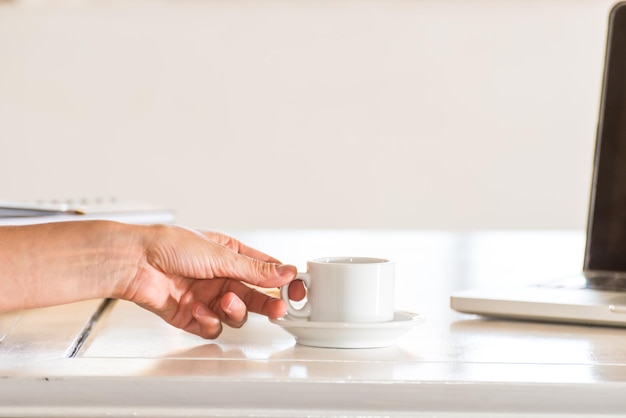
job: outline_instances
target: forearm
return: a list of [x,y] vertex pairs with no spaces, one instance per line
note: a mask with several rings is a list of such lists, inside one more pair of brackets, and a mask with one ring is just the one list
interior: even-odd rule
[[137,264],[143,252],[142,227],[104,221],[84,221],[82,222],[68,222],[23,226],[12,226],[0,227],[0,312],[55,305],[82,300],[106,297],[117,297],[137,270]]

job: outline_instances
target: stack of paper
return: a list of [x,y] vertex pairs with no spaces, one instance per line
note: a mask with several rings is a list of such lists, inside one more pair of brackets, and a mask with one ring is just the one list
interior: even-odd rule
[[25,225],[30,224],[82,220],[111,220],[128,223],[140,224],[171,223],[175,222],[175,214],[173,210],[162,208],[140,203],[110,198],[98,198],[94,199],[69,200],[61,202],[16,202],[0,201],[0,225]]

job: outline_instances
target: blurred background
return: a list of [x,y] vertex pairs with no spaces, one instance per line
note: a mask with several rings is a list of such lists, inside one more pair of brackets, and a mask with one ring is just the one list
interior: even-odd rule
[[0,194],[2,200],[72,199],[116,196],[175,209],[180,223],[197,228],[276,228],[581,229],[585,227],[608,15],[612,2],[595,0],[375,0],[351,1],[266,0],[260,1],[148,0],[5,0],[0,2]]

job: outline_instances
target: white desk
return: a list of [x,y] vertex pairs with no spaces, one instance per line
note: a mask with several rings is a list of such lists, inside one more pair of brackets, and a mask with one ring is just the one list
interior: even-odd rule
[[219,339],[208,341],[170,327],[159,318],[127,302],[115,301],[94,324],[86,340],[72,358],[68,352],[97,306],[96,301],[0,317],[0,415],[21,416],[247,416],[469,416],[520,416],[529,415],[574,416],[621,415],[626,413],[626,329],[494,320],[459,314],[449,309],[450,291],[505,280],[518,283],[576,274],[581,269],[584,237],[580,232],[445,233],[406,231],[280,231],[236,232],[230,234],[304,270],[307,258],[334,255],[363,255],[387,257],[397,261],[397,308],[426,314],[427,321],[399,339],[396,346],[378,349],[325,349],[295,345],[293,337],[265,318],[253,315],[241,330],[225,328]]

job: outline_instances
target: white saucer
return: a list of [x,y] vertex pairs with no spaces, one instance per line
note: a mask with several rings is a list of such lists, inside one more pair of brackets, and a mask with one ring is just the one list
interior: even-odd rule
[[374,348],[385,347],[393,345],[397,338],[425,320],[423,316],[419,314],[401,311],[396,311],[393,321],[376,323],[317,322],[293,318],[287,314],[284,318],[270,320],[271,322],[280,326],[295,337],[297,344],[317,347],[336,348]]

